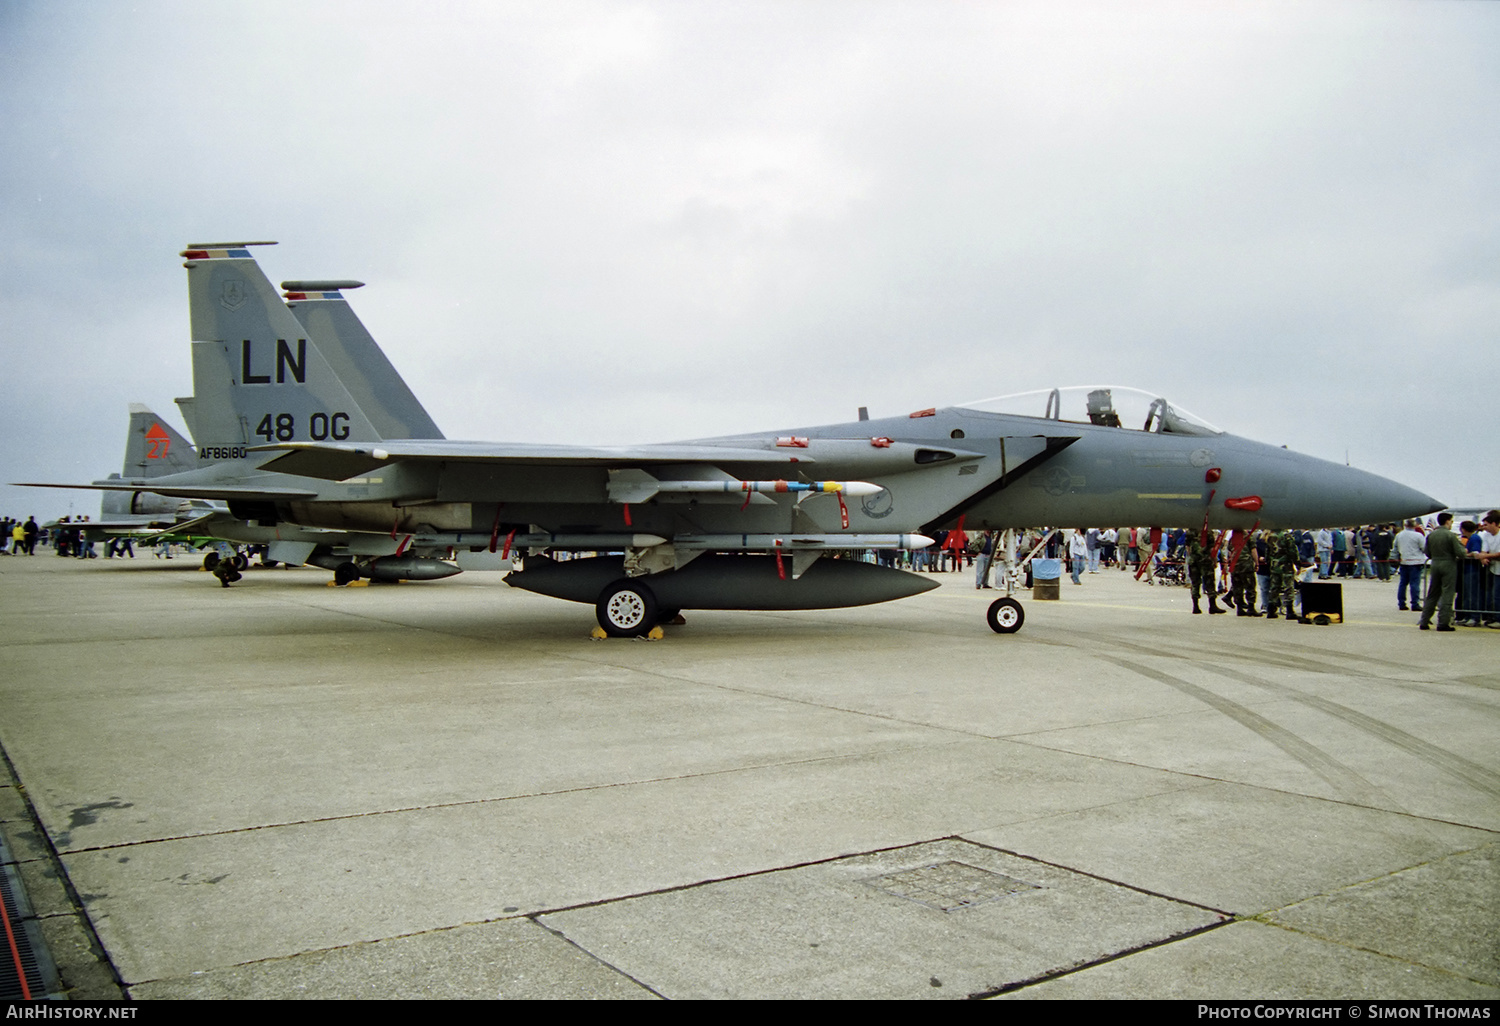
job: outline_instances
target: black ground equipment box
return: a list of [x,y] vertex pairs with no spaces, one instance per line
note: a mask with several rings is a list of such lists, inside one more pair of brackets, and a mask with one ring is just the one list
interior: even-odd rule
[[1342,583],[1323,581],[1297,582],[1302,620],[1319,625],[1326,625],[1332,623],[1342,623]]

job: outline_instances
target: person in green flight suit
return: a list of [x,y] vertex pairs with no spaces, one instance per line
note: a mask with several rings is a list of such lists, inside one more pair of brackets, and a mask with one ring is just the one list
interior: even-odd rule
[[1437,526],[1426,538],[1425,551],[1431,561],[1428,589],[1418,626],[1422,630],[1428,630],[1435,610],[1438,618],[1437,630],[1444,632],[1456,631],[1453,625],[1454,602],[1459,574],[1459,561],[1468,557],[1465,545],[1451,529],[1452,513],[1438,514]]

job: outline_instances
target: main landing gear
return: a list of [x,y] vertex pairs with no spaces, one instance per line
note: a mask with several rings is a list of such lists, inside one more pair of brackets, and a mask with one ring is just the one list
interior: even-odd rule
[[599,625],[609,637],[637,637],[645,635],[658,625],[659,613],[657,601],[649,588],[626,579],[616,582],[604,588],[596,604],[596,617]]
[[662,607],[648,585],[623,578],[605,588],[596,603],[596,619],[605,636],[625,638],[644,637],[658,638],[662,635],[654,629],[660,626],[685,624],[679,608]]

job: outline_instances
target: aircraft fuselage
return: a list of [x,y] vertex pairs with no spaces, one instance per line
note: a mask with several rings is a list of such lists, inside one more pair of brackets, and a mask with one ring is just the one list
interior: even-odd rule
[[[1228,434],[1175,435],[955,408],[917,417],[891,418],[684,442],[699,449],[758,450],[787,459],[779,474],[789,480],[859,480],[881,485],[879,494],[839,501],[836,494],[755,496],[747,503],[743,494],[660,494],[635,505],[610,500],[610,470],[640,464],[664,481],[716,472],[746,479],[766,476],[765,466],[720,459],[711,465],[624,458],[615,465],[484,463],[459,460],[391,461],[339,483],[242,469],[233,461],[150,483],[164,494],[203,494],[214,481],[267,492],[247,516],[337,530],[483,535],[525,524],[564,534],[628,530],[662,536],[749,533],[883,533],[939,530],[962,521],[969,530],[1035,526],[1193,526],[1274,528],[1375,523],[1429,511],[1437,504],[1425,495],[1375,475]],[[243,463],[264,462],[264,453],[248,452]],[[277,489],[304,489],[296,497],[277,497]]]

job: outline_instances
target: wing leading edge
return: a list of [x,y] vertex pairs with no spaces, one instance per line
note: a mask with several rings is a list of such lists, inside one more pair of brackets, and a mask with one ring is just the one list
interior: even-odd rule
[[373,445],[354,446],[312,442],[250,447],[249,452],[282,452],[286,453],[260,465],[260,470],[335,481],[343,480],[393,462],[455,462],[547,466],[626,466],[677,463],[747,463],[773,465],[812,464],[814,459],[771,450],[692,445],[676,445],[625,447],[584,447],[541,445],[514,445],[457,442],[391,441]]

